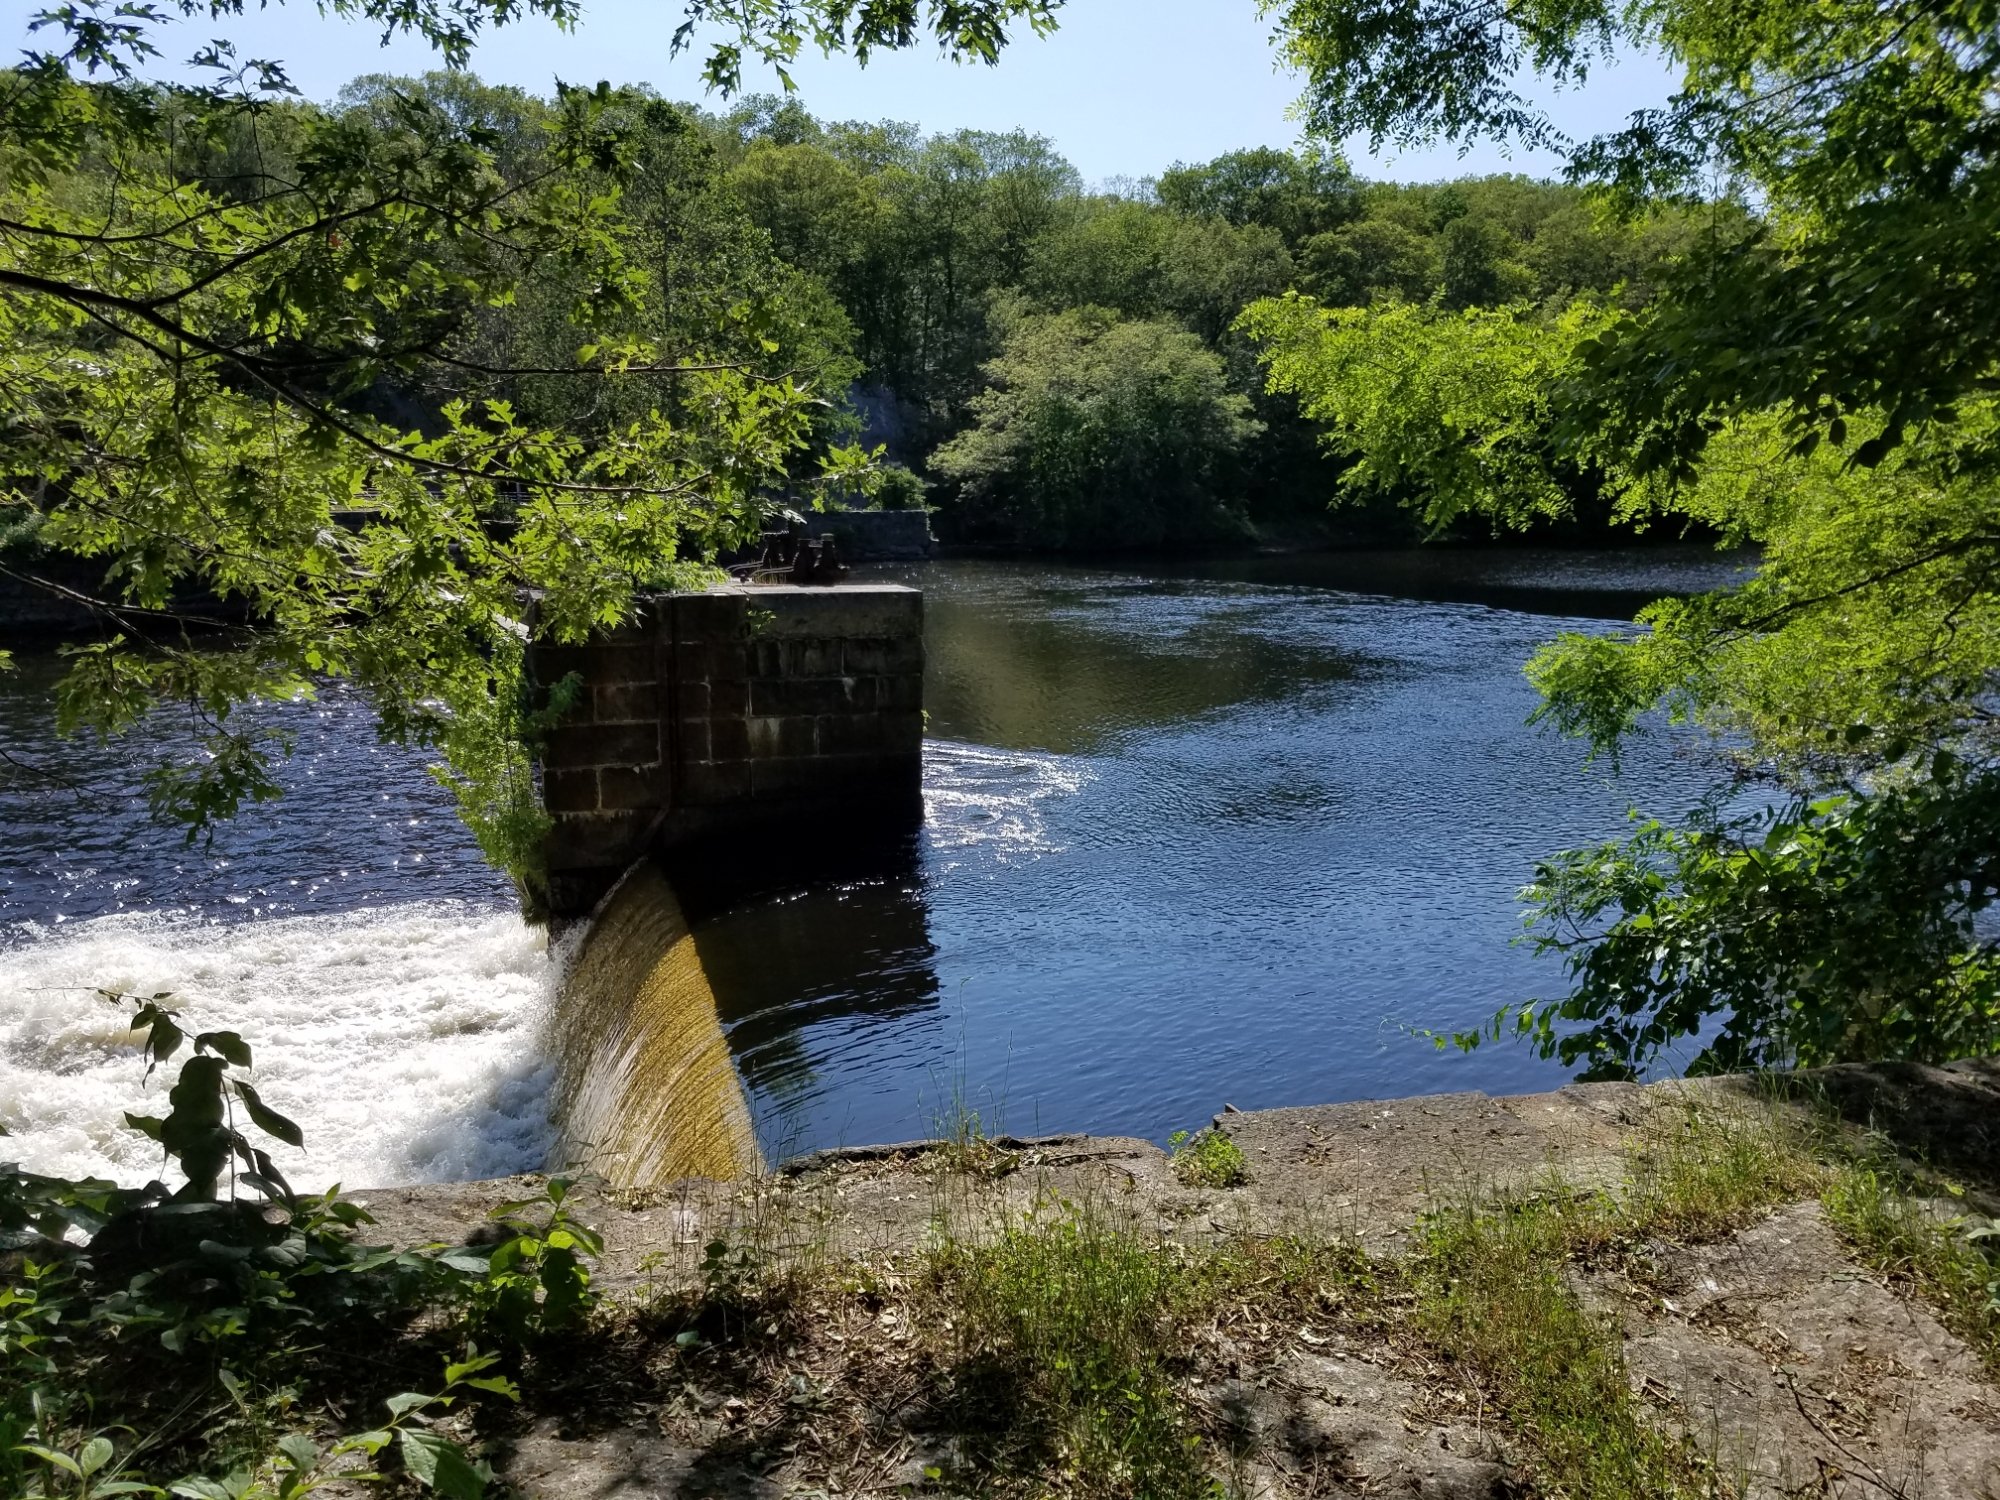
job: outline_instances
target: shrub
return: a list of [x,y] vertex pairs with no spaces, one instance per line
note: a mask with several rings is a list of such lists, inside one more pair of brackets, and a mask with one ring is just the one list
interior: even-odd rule
[[1192,1186],[1224,1188],[1237,1186],[1248,1181],[1247,1162],[1241,1150],[1226,1133],[1212,1127],[1192,1134],[1184,1130],[1175,1133],[1169,1140],[1174,1171],[1182,1182]]
[[880,475],[874,497],[874,508],[892,511],[905,511],[923,508],[929,485],[914,472],[900,465],[888,465]]
[[1202,542],[1240,534],[1243,524],[1238,498],[1240,449],[1262,429],[1249,415],[1249,401],[1230,388],[1225,362],[1194,335],[1169,322],[1121,320],[1103,309],[1083,308],[1054,315],[1018,317],[1006,336],[1001,355],[984,368],[990,386],[972,401],[976,423],[932,454],[931,469],[958,484],[959,521],[966,534],[1047,547],[1139,547]]

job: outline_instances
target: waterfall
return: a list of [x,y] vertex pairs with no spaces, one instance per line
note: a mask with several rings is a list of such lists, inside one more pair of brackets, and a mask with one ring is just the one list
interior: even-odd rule
[[550,1045],[558,1064],[554,1111],[562,1135],[555,1164],[583,1166],[619,1186],[652,1185],[691,1176],[727,1179],[755,1173],[761,1166],[748,1103],[721,1028],[715,998],[682,909],[663,873],[643,861],[631,869],[600,907],[574,949],[555,1010]]

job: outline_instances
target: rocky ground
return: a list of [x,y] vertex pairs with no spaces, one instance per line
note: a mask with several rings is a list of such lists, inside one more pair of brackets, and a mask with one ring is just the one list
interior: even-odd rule
[[[1155,1474],[1145,1444],[1185,1447],[1211,1494],[1427,1497],[1642,1493],[2000,1498],[2000,1407],[1992,1319],[1920,1247],[1955,1245],[1965,1219],[2000,1213],[2000,1067],[1829,1071],[1777,1104],[1746,1084],[1585,1085],[1518,1099],[1468,1095],[1219,1115],[1214,1126],[1240,1149],[1247,1181],[1197,1187],[1151,1142],[1080,1137],[925,1143],[816,1155],[748,1184],[689,1182],[645,1193],[584,1192],[581,1215],[606,1236],[597,1279],[614,1313],[556,1369],[537,1370],[516,1423],[488,1437],[497,1468],[525,1495],[550,1500],[994,1491],[1188,1493],[1188,1466],[1171,1453]],[[1144,1269],[1151,1347],[1107,1344],[1136,1371],[1107,1375],[1105,1400],[1168,1413],[1157,1432],[1061,1373],[1090,1329],[1037,1345],[1056,1309],[1014,1314],[990,1297],[1027,1241],[1062,1225],[1102,1265]],[[523,1180],[362,1194],[386,1233],[406,1243],[476,1239],[492,1203],[536,1189]],[[1484,1225],[1442,1247],[1433,1225]],[[1085,1310],[1127,1306],[1092,1286]]]

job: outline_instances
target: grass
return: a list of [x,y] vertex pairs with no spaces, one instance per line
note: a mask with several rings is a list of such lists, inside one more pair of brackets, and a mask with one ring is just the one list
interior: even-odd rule
[[931,1293],[945,1309],[958,1338],[953,1384],[983,1391],[1002,1406],[1004,1445],[988,1458],[996,1468],[1085,1495],[1144,1495],[1173,1500],[1210,1494],[1201,1441],[1181,1400],[1171,1353],[1191,1282],[1175,1259],[1071,1205],[1055,1204],[983,1244],[946,1244],[935,1251],[929,1271]]
[[[894,1387],[964,1439],[955,1456],[932,1465],[931,1481],[963,1493],[1176,1499],[1235,1493],[1247,1460],[1285,1472],[1286,1456],[1258,1449],[1270,1436],[1241,1432],[1202,1392],[1279,1366],[1303,1341],[1398,1352],[1408,1378],[1447,1401],[1472,1393],[1536,1493],[1586,1500],[1713,1495],[1728,1490],[1693,1444],[1662,1426],[1628,1379],[1619,1326],[1578,1293],[1585,1269],[1615,1261],[1642,1275],[1653,1239],[1714,1239],[1752,1222],[1776,1204],[1812,1197],[1834,1179],[1809,1136],[1774,1111],[1715,1101],[1658,1107],[1637,1134],[1622,1185],[1588,1191],[1552,1178],[1523,1193],[1468,1198],[1423,1220],[1407,1254],[1375,1259],[1340,1237],[1232,1237],[1197,1248],[1162,1238],[1111,1203],[1040,1199],[1036,1208],[997,1227],[974,1214],[940,1214],[922,1254],[891,1273],[812,1287],[765,1268],[774,1294],[762,1301],[731,1283],[737,1328],[766,1332],[742,1351],[805,1347],[817,1328],[850,1329],[816,1381]],[[1243,1180],[1242,1152],[1226,1136],[1212,1132],[1176,1142],[1176,1173],[1208,1186]],[[963,1111],[946,1147],[976,1154],[988,1146]],[[724,1324],[695,1310],[678,1326],[699,1327],[707,1358]]]
[[[1813,1127],[1800,1113],[1695,1091],[1662,1095],[1634,1132],[1621,1180],[1597,1187],[1549,1177],[1508,1192],[1467,1193],[1420,1220],[1398,1253],[1373,1256],[1340,1235],[1229,1235],[1188,1245],[1163,1232],[1151,1205],[1113,1189],[1052,1197],[1033,1157],[1001,1151],[963,1108],[944,1135],[945,1171],[919,1166],[939,1204],[929,1238],[879,1258],[834,1248],[839,1186],[773,1178],[744,1190],[728,1230],[645,1298],[540,1353],[521,1370],[528,1410],[482,1416],[499,1429],[552,1413],[582,1432],[647,1420],[702,1459],[701,1483],[724,1489],[742,1472],[841,1493],[905,1486],[963,1494],[1122,1500],[1341,1493],[1363,1487],[1335,1448],[1307,1456],[1256,1401],[1301,1381],[1341,1349],[1416,1389],[1421,1411],[1463,1433],[1477,1408],[1481,1458],[1500,1457],[1528,1493],[1567,1500],[1684,1500],[1733,1494],[1736,1486],[1631,1383],[1620,1322],[1590,1286],[1651,1285],[1661,1244],[1720,1240],[1785,1204],[1817,1199],[1861,1263],[1927,1302],[2000,1373],[1999,1270],[1928,1183]],[[1213,1131],[1176,1141],[1175,1171],[1185,1181],[1221,1187],[1248,1175],[1236,1143]],[[215,1448],[255,1452],[288,1414],[243,1411]],[[390,1355],[401,1366],[436,1354],[414,1343]],[[323,1399],[324,1375],[302,1383],[301,1399]],[[1003,1183],[987,1157],[1008,1158]]]
[[946,1383],[959,1391],[979,1391],[986,1409],[974,1421],[994,1435],[978,1456],[974,1486],[990,1492],[1171,1499],[1234,1493],[1227,1476],[1238,1435],[1194,1396],[1200,1377],[1219,1373],[1210,1351],[1220,1342],[1268,1356],[1305,1322],[1372,1321],[1381,1291],[1367,1257],[1352,1243],[1245,1237],[1200,1250],[1158,1240],[1119,1223],[1103,1207],[1051,1199],[989,1240],[942,1240],[931,1249],[923,1280],[927,1325],[952,1330]]
[[989,1096],[984,1113],[972,1103],[962,1063],[947,1078],[933,1080],[940,1085],[940,1104],[932,1113],[932,1135],[938,1143],[932,1159],[945,1172],[976,1178],[1007,1176],[1017,1166],[1013,1154],[1000,1147],[993,1138],[1003,1133],[1001,1102]]
[[1170,1138],[1171,1162],[1176,1175],[1185,1185],[1227,1189],[1248,1182],[1248,1166],[1242,1151],[1224,1131],[1211,1127],[1192,1134],[1186,1131],[1177,1132]]
[[1430,1222],[1407,1274],[1415,1295],[1415,1325],[1432,1347],[1471,1378],[1500,1414],[1531,1440],[1537,1476],[1545,1490],[1583,1500],[1698,1494],[1706,1489],[1693,1453],[1650,1421],[1631,1391],[1614,1323],[1582,1305],[1568,1279],[1575,1223],[1567,1206],[1559,1202],[1439,1215]]
[[1811,1197],[1823,1189],[1831,1176],[1824,1159],[1834,1141],[1808,1119],[1770,1104],[1683,1095],[1678,1101],[1657,1106],[1630,1151],[1622,1218],[1636,1229],[1691,1241],[1713,1239],[1741,1228],[1779,1204]]
[[1857,1160],[1840,1171],[1821,1198],[1828,1217],[1858,1258],[1892,1284],[1917,1293],[1937,1314],[1940,1320],[1979,1355],[1990,1377],[2000,1382],[2000,1263],[1986,1246],[1997,1243],[1991,1238],[1974,1239],[1967,1231],[1982,1227],[1955,1214],[1939,1213],[1936,1199],[1920,1196],[1927,1185],[1888,1165]]
[[1702,1453],[1658,1425],[1631,1388],[1616,1320],[1590,1307],[1579,1294],[1575,1269],[1605,1258],[1638,1259],[1644,1242],[1657,1237],[1694,1241],[1721,1237],[1785,1202],[1809,1195],[1827,1178],[1795,1126],[1774,1113],[1690,1101],[1657,1109],[1636,1141],[1620,1191],[1585,1191],[1553,1178],[1531,1193],[1458,1205],[1429,1217],[1403,1273],[1414,1297],[1414,1325],[1435,1351],[1472,1379],[1510,1427],[1527,1439],[1531,1464],[1542,1490],[1583,1500],[1712,1495],[1720,1486]]
[[[1259,1366],[1279,1359],[1301,1328],[1406,1351],[1474,1386],[1542,1493],[1594,1500],[1716,1494],[1719,1482],[1691,1444],[1659,1426],[1629,1383],[1618,1326],[1579,1297],[1574,1268],[1633,1253],[1649,1237],[1714,1238],[1819,1188],[1828,1178],[1799,1133],[1757,1110],[1692,1105],[1658,1110],[1637,1142],[1619,1191],[1582,1191],[1554,1180],[1514,1197],[1471,1199],[1424,1220],[1410,1255],[1373,1260],[1350,1240],[1242,1236],[1200,1249],[1163,1240],[1119,1217],[1114,1205],[1049,1201],[992,1234],[940,1220],[897,1325],[918,1328],[926,1401],[974,1438],[945,1482],[982,1493],[1184,1497],[1226,1494],[1242,1442],[1198,1395],[1219,1343]],[[1241,1151],[1219,1132],[1177,1141],[1176,1167],[1185,1179],[1219,1186],[1244,1177]]]

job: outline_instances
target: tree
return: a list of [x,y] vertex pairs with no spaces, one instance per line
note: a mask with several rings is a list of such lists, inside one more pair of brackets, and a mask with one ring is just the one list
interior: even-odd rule
[[779,255],[789,263],[834,284],[851,273],[877,231],[874,220],[886,209],[872,181],[815,140],[784,144],[758,138],[732,172],[732,181],[753,221],[766,231]]
[[1993,278],[1982,275],[2000,219],[2000,109],[1994,104],[2000,33],[1986,0],[1809,3],[1797,0],[1745,9],[1689,0],[1631,11],[1600,2],[1466,11],[1450,0],[1268,0],[1287,58],[1306,74],[1305,113],[1315,130],[1336,139],[1356,131],[1404,142],[1483,135],[1565,146],[1549,118],[1516,91],[1516,73],[1529,65],[1560,83],[1581,81],[1614,41],[1663,49],[1686,69],[1682,91],[1662,110],[1637,113],[1623,130],[1571,148],[1571,174],[1632,204],[1648,193],[1688,196],[1718,178],[1765,201],[1766,216],[1716,225],[1716,239],[1691,258],[1689,275],[1648,319],[1625,326],[1592,367],[1586,423],[1618,422],[1651,465],[1686,465],[1733,413],[1778,410],[1798,440],[1831,437],[1835,420],[1880,411],[1889,421],[1864,460],[1880,458],[1909,428],[1949,418],[1952,401],[1988,388],[2000,345]]
[[1295,397],[1307,418],[1321,424],[1325,443],[1348,461],[1339,486],[1350,499],[1376,494],[1406,501],[1434,534],[1466,514],[1485,514],[1517,527],[1569,514],[1585,476],[1553,444],[1551,397],[1558,381],[1574,363],[1578,334],[1602,325],[1609,315],[1589,304],[1577,304],[1550,330],[1518,308],[1448,311],[1433,305],[1393,301],[1370,308],[1325,309],[1297,294],[1252,304],[1239,325],[1261,345],[1270,391]]
[[1186,216],[1218,218],[1237,226],[1260,225],[1279,231],[1288,246],[1296,246],[1312,236],[1332,229],[1353,216],[1357,208],[1358,187],[1344,160],[1315,151],[1300,155],[1270,147],[1233,152],[1201,165],[1177,165],[1161,176],[1157,190],[1162,205]]
[[1096,200],[1048,231],[1035,244],[1025,284],[1039,306],[1051,311],[1086,305],[1106,307],[1132,318],[1174,317],[1212,345],[1222,341],[1237,314],[1251,300],[1281,292],[1292,278],[1291,260],[1276,232],[1259,225],[1238,227],[1217,219],[1189,219],[1129,200]]
[[[1712,727],[1757,773],[1776,778],[1775,806],[1742,814],[1720,805],[1678,829],[1648,823],[1632,839],[1550,860],[1530,890],[1538,942],[1565,955],[1576,989],[1517,1018],[1541,1049],[1616,1075],[1642,1068],[1679,1037],[1702,1035],[1697,1069],[1854,1056],[1946,1057],[1995,1045],[1992,936],[1977,918],[2000,891],[1992,703],[2000,674],[1993,390],[2000,386],[2000,315],[1987,266],[2000,228],[2000,28],[1985,2],[1724,6],[1693,0],[1631,10],[1596,4],[1467,10],[1446,0],[1272,0],[1290,59],[1307,74],[1306,111],[1316,130],[1413,139],[1484,134],[1563,144],[1512,82],[1523,64],[1573,82],[1613,39],[1664,47],[1686,70],[1671,105],[1571,151],[1571,173],[1614,208],[1720,181],[1760,212],[1716,205],[1638,307],[1568,329],[1575,342],[1537,365],[1518,359],[1524,338],[1555,332],[1521,310],[1487,372],[1512,394],[1455,431],[1402,403],[1408,421],[1378,424],[1368,462],[1513,441],[1521,409],[1547,414],[1542,473],[1618,455],[1602,472],[1635,523],[1689,516],[1766,547],[1763,569],[1745,586],[1654,607],[1631,635],[1566,637],[1530,665],[1551,720],[1607,750],[1654,708]],[[1278,335],[1273,375],[1350,392],[1346,345],[1366,330],[1265,309],[1260,326]],[[1449,502],[1507,512],[1508,488]]]
[[1441,294],[1446,305],[1453,308],[1494,305],[1521,297],[1530,287],[1530,273],[1509,258],[1510,240],[1502,227],[1482,217],[1463,216],[1446,224],[1440,237],[1440,270]]
[[[671,107],[640,95],[563,89],[550,107],[460,81],[371,88],[343,113],[271,102],[285,80],[276,63],[237,64],[225,41],[205,50],[218,81],[195,88],[143,80],[155,14],[86,3],[40,18],[55,43],[0,80],[0,374],[3,526],[16,539],[101,562],[105,584],[86,598],[103,631],[78,650],[58,696],[61,727],[120,733],[163,704],[185,708],[195,753],[168,755],[150,777],[156,806],[198,832],[248,800],[274,796],[283,738],[245,727],[235,708],[249,698],[305,695],[324,677],[348,678],[371,693],[386,737],[431,748],[489,856],[531,881],[540,815],[533,793],[530,740],[553,706],[529,698],[521,666],[529,637],[570,639],[628,616],[635,588],[695,576],[701,549],[753,520],[759,489],[790,477],[823,409],[818,393],[786,368],[785,296],[748,287],[697,316],[676,315],[678,257],[702,230],[629,193],[637,151],[685,128]],[[336,0],[334,10],[426,36],[455,64],[481,29],[518,13],[498,0]],[[512,334],[496,356],[491,311],[525,300],[539,308],[532,361]],[[565,403],[548,391],[581,381],[607,399]],[[530,0],[533,12],[573,20],[569,0]],[[830,475],[853,476],[859,455],[827,453]],[[226,606],[212,619],[183,602],[204,594]]]
[[1427,299],[1438,285],[1440,270],[1439,253],[1432,239],[1390,218],[1367,218],[1308,240],[1299,254],[1302,287],[1324,302],[1335,305],[1364,305],[1384,294],[1419,301]]
[[1231,482],[1238,450],[1258,431],[1246,398],[1229,389],[1225,364],[1193,335],[1166,322],[1122,321],[1107,310],[1084,308],[1048,315],[1019,315],[1006,333],[1001,353],[984,368],[990,386],[972,402],[976,422],[932,455],[931,468],[960,487],[956,503],[966,529],[1036,546],[1136,547],[1214,539],[1240,530]]

